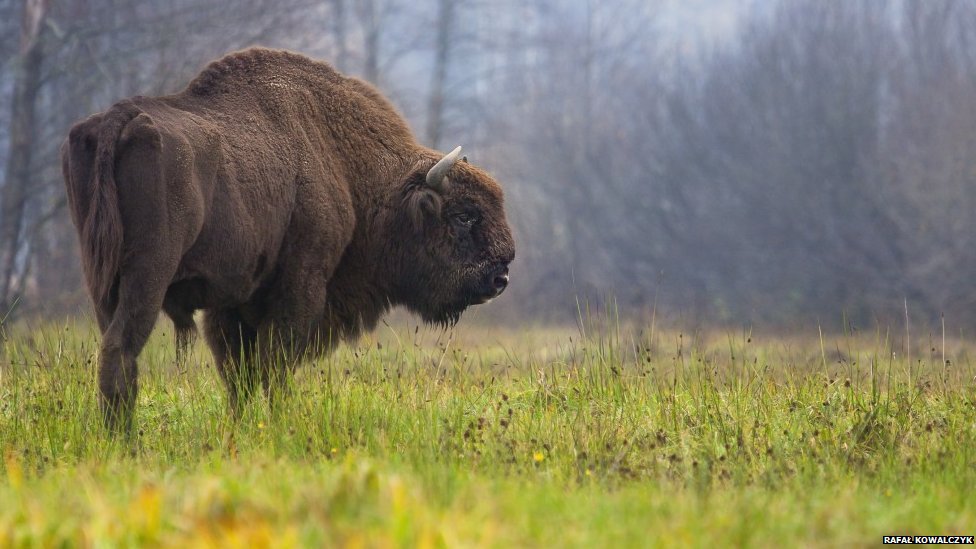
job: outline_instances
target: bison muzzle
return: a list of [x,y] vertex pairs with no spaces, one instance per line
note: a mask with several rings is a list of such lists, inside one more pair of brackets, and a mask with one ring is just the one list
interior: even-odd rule
[[114,430],[130,431],[137,388],[137,360],[162,310],[175,324],[178,351],[183,351],[194,329],[193,312],[204,310],[204,334],[227,389],[230,408],[237,415],[259,382],[272,397],[294,364],[310,353],[323,353],[373,327],[390,307],[402,305],[434,324],[453,325],[468,306],[492,300],[506,288],[515,246],[504,214],[502,190],[492,177],[460,157],[460,147],[445,155],[419,145],[394,107],[372,86],[298,54],[257,48],[234,53],[210,64],[180,94],[130,98],[75,125],[62,149],[63,170],[72,218],[79,234],[83,268],[102,338],[99,371],[100,399],[106,422]]

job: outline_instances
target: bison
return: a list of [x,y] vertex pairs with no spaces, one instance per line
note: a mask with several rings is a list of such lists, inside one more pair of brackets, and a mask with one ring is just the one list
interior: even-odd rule
[[492,300],[506,288],[515,245],[504,213],[502,189],[492,177],[460,156],[460,147],[445,155],[420,145],[397,110],[372,85],[339,73],[327,64],[291,52],[254,48],[230,54],[208,65],[181,93],[158,97],[134,96],[74,125],[62,149],[63,172],[72,219],[79,235],[83,270],[102,337],[98,378],[101,409],[109,429],[130,431],[137,390],[137,360],[162,310],[173,320],[180,350],[195,330],[193,312],[204,310],[203,332],[227,391],[231,411],[236,415],[260,382],[270,399],[295,364],[310,353],[323,353],[373,327],[388,309],[401,304],[430,324],[456,324],[465,308]]

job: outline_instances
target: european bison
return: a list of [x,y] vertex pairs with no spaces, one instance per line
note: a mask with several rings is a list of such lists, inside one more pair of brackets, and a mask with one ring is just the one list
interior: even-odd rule
[[173,320],[181,348],[194,330],[193,311],[203,309],[205,337],[227,388],[231,411],[238,414],[259,380],[271,397],[295,361],[307,353],[324,352],[374,326],[392,306],[403,305],[430,323],[454,324],[468,306],[486,302],[504,291],[515,246],[504,215],[502,190],[494,179],[459,156],[460,147],[445,155],[419,145],[394,107],[372,86],[341,74],[328,65],[294,53],[256,48],[230,54],[210,64],[180,94],[158,97],[133,97],[75,125],[62,149],[63,170],[72,218],[79,234],[84,273],[102,336],[99,376],[100,402],[108,427],[129,432],[137,390],[137,359],[162,309]]

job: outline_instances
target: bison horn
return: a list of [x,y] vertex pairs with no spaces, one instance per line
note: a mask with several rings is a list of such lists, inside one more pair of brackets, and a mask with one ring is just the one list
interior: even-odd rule
[[439,160],[428,172],[426,176],[426,181],[427,185],[436,190],[440,191],[444,191],[444,185],[447,173],[454,165],[458,160],[462,147],[459,146]]

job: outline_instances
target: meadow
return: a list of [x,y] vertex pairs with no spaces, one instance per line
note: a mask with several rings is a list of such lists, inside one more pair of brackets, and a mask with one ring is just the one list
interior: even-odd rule
[[447,332],[391,322],[360,342],[302,367],[294,378],[291,397],[271,410],[263,397],[252,402],[239,422],[229,418],[220,381],[202,342],[197,342],[187,365],[176,365],[170,326],[161,322],[142,357],[135,443],[109,437],[100,425],[94,380],[98,338],[91,324],[81,321],[7,326],[0,358],[0,547],[98,546],[264,547],[313,546],[681,546],[878,545],[885,534],[976,534],[976,367],[969,342],[940,333],[905,336],[904,327],[823,335],[816,329],[796,336],[771,336],[738,329],[683,332],[673,328],[595,319],[576,327],[492,328],[465,322]]

